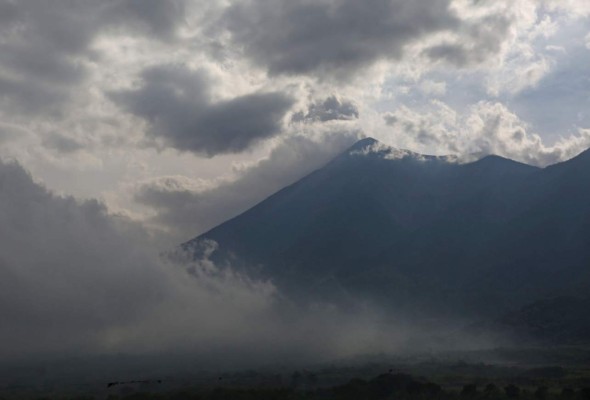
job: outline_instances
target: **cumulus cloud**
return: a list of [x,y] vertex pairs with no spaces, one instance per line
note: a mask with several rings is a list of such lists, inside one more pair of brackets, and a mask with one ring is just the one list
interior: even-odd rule
[[[367,5],[348,0],[327,0],[319,2],[297,1],[286,2],[279,7],[264,0],[235,1],[226,9],[217,25],[219,30],[230,32],[230,42],[243,50],[243,54],[256,64],[267,69],[270,75],[312,75],[323,79],[344,81],[365,68],[383,60],[402,62],[407,58],[422,55],[434,62],[443,62],[454,67],[467,68],[486,66],[490,64],[499,65],[524,23],[533,24],[539,5],[527,0],[520,2],[480,2],[436,0],[417,2],[402,0],[381,0]],[[422,60],[418,68],[428,69],[427,63]],[[414,49],[422,49],[417,54]]]
[[183,66],[156,66],[143,71],[141,88],[121,91],[111,94],[113,100],[131,113],[146,120],[149,124],[148,133],[151,137],[162,139],[165,144],[182,151],[189,151],[210,156],[222,153],[241,152],[257,141],[276,135],[281,129],[283,118],[294,102],[288,95],[280,92],[254,93],[227,100],[213,101],[211,91],[209,75],[202,70],[193,71]]
[[357,106],[351,101],[346,99],[342,100],[333,95],[327,98],[322,102],[313,102],[308,108],[307,112],[299,112],[293,115],[292,121],[296,122],[324,122],[338,120],[353,120],[359,118],[359,111]]
[[448,153],[466,156],[494,154],[538,166],[547,166],[573,157],[590,147],[590,136],[587,130],[580,130],[578,135],[560,139],[553,145],[546,145],[540,136],[530,131],[530,127],[502,104],[497,102],[479,102],[461,115],[447,105],[439,101],[434,101],[428,111],[419,111],[403,106],[392,112],[383,115],[385,123],[392,128],[397,142],[412,149],[418,149],[423,152],[442,154]]
[[450,8],[450,0],[407,1],[403,0],[377,0],[369,5],[352,0],[291,1],[248,0],[234,3],[225,11],[218,24],[230,32],[233,42],[244,48],[244,55],[268,70],[271,75],[284,74],[313,74],[325,77],[345,78],[362,68],[382,59],[401,59],[406,45],[428,34],[454,28],[459,24],[459,20]]
[[[448,76],[456,72],[452,68],[458,68],[467,76],[472,75],[487,92],[487,97],[499,97],[505,95],[515,95],[527,89],[534,88],[547,76],[558,61],[561,55],[556,53],[555,36],[563,27],[564,19],[562,15],[557,13],[547,13],[545,8],[537,1],[525,0],[514,2],[500,0],[493,2],[471,2],[458,0],[454,2],[462,21],[460,28],[455,31],[442,35],[423,47],[421,51],[431,62],[433,70],[443,71]],[[471,88],[472,93],[477,89]],[[452,97],[461,97],[456,94]],[[452,84],[453,78],[448,83]]]
[[240,168],[232,178],[215,182],[199,182],[180,176],[161,177],[152,179],[141,184],[137,189],[135,196],[136,201],[155,210],[156,214],[151,221],[176,233],[180,241],[184,241],[201,233],[248,209],[277,191],[325,164],[333,157],[354,143],[361,133],[353,131],[338,131],[319,136],[300,134],[286,137],[274,148],[268,156]]

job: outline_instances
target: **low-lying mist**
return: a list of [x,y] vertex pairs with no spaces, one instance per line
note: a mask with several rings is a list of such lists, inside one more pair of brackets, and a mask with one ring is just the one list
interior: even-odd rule
[[180,354],[193,356],[202,362],[202,368],[249,367],[272,364],[313,363],[370,354],[387,354],[481,349],[496,346],[494,340],[484,336],[473,337],[463,331],[464,321],[420,322],[407,317],[402,318],[361,302],[353,309],[343,309],[335,305],[323,304],[301,306],[291,302],[270,282],[253,281],[229,268],[217,268],[206,255],[202,260],[189,260],[185,257],[162,257],[160,244],[166,241],[129,219],[111,214],[97,201],[80,202],[72,198],[56,196],[34,181],[19,164],[0,162],[0,356],[6,363],[31,359],[55,359],[68,357],[123,354],[136,355]]

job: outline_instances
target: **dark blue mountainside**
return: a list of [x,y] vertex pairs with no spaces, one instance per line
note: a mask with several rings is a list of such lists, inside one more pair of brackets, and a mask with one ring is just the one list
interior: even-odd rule
[[257,277],[270,278],[286,293],[295,299],[353,302],[362,299],[409,312],[423,311],[463,315],[497,315],[549,296],[583,294],[590,289],[590,151],[569,161],[542,169],[491,155],[471,163],[459,163],[451,157],[426,156],[391,148],[369,138],[358,142],[325,166],[273,195],[249,210],[182,245],[198,254],[201,240],[215,240],[220,246],[212,257],[221,264],[228,263]]

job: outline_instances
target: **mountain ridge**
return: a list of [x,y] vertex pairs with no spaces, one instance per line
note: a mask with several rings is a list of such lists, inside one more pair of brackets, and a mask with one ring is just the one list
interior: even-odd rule
[[472,162],[460,163],[446,156],[426,156],[385,146],[370,137],[354,144],[323,167],[277,192],[250,209],[184,244],[198,258],[198,243],[206,239],[220,244],[211,259],[221,264],[228,264],[253,276],[271,280],[290,297],[312,301],[353,302],[366,299],[386,307],[445,312],[502,314],[515,305],[534,301],[546,295],[563,293],[577,286],[590,289],[590,275],[583,266],[590,265],[590,252],[584,248],[590,237],[590,208],[590,181],[579,176],[586,157],[559,164],[557,168],[543,169],[496,156],[488,156]]

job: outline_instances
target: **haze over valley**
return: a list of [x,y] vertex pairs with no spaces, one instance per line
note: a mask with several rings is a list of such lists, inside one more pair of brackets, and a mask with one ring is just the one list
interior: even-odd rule
[[219,0],[51,0],[0,0],[0,398],[268,398],[279,399],[502,398],[587,400],[590,389],[590,71],[590,4],[585,0],[375,0]]

